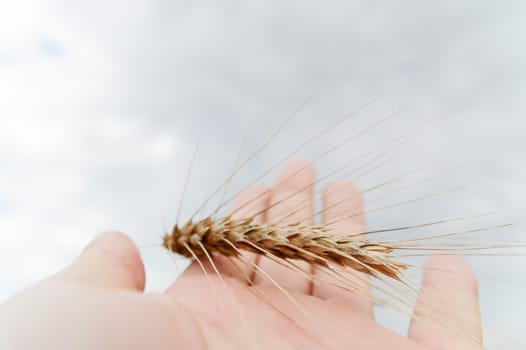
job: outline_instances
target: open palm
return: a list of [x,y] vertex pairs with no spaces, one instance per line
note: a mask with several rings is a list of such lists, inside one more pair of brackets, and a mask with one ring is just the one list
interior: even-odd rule
[[[145,279],[143,266],[135,246],[123,234],[105,234],[93,242],[70,267],[7,301],[0,308],[0,349],[53,349],[268,349],[481,349],[482,345],[473,339],[481,337],[476,281],[471,271],[462,260],[452,257],[433,257],[427,264],[433,268],[426,271],[422,291],[427,303],[450,317],[456,327],[437,327],[435,317],[427,317],[425,311],[413,320],[408,338],[403,337],[375,323],[371,302],[365,297],[347,292],[327,283],[317,283],[268,259],[248,253],[234,263],[223,257],[215,257],[213,265],[208,261],[194,262],[184,274],[163,293],[142,293]],[[288,163],[279,178],[277,186],[270,191],[259,185],[246,191],[238,198],[233,211],[236,217],[262,212],[254,219],[259,222],[282,220],[310,222],[312,218],[313,189],[307,185],[314,182],[314,171],[305,162],[296,161]],[[322,220],[328,222],[352,211],[360,212],[362,205],[359,194],[351,184],[339,180],[324,190],[324,207],[329,208],[343,198],[355,197],[343,204],[323,212]],[[351,219],[342,220],[332,226],[335,234],[363,231],[363,218],[357,216]],[[367,286],[362,275],[353,282]],[[311,266],[298,264],[302,268],[317,273]],[[454,275],[443,270],[460,272]]]

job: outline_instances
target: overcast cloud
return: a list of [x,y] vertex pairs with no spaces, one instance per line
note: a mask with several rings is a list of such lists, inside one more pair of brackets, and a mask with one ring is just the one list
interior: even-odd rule
[[[413,99],[417,102],[399,116],[326,157],[320,165],[320,175],[354,157],[442,115],[446,119],[416,134],[413,140],[429,140],[427,144],[384,169],[356,179],[361,189],[439,158],[448,164],[447,171],[414,193],[425,193],[454,184],[470,184],[469,190],[445,199],[370,216],[370,224],[397,223],[440,216],[497,210],[496,222],[515,222],[516,226],[505,231],[506,239],[523,239],[523,208],[526,191],[526,121],[526,4],[522,1],[341,1],[328,3],[296,1],[100,1],[17,0],[0,2],[0,284],[0,300],[65,266],[98,231],[116,229],[128,233],[140,245],[157,244],[163,229],[173,224],[181,187],[196,142],[202,142],[183,213],[189,215],[232,169],[240,146],[247,137],[245,156],[258,147],[277,127],[315,91],[321,92],[307,108],[232,184],[231,194],[328,124],[376,96],[380,98],[360,115],[319,138],[298,155],[312,159],[339,141],[371,124]],[[483,308],[489,344],[508,349],[524,340],[525,259],[472,260],[481,277]],[[171,259],[158,248],[144,247],[142,251],[148,272],[148,290],[163,289],[177,274]],[[385,197],[385,203],[412,195]],[[390,315],[383,322],[393,324],[397,316]]]

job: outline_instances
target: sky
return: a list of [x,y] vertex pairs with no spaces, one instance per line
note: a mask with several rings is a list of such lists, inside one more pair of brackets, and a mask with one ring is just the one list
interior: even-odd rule
[[[148,290],[160,290],[169,284],[180,270],[158,246],[161,234],[175,222],[181,191],[196,144],[200,145],[182,212],[187,217],[233,170],[240,147],[247,158],[300,106],[316,91],[318,96],[231,182],[231,195],[343,115],[376,98],[369,107],[340,126],[325,133],[294,156],[313,160],[340,140],[359,132],[412,101],[401,114],[324,157],[317,166],[320,176],[348,160],[413,130],[410,142],[422,145],[383,168],[354,179],[361,189],[439,159],[441,169],[413,195],[464,183],[470,188],[451,197],[371,215],[367,220],[372,226],[494,210],[498,213],[483,224],[514,223],[513,228],[489,234],[510,240],[522,240],[524,195],[526,191],[526,120],[526,38],[526,4],[521,1],[337,1],[329,3],[294,1],[112,1],[6,0],[0,6],[0,301],[67,265],[98,232],[114,229],[128,233],[139,245],[147,268]],[[522,310],[526,309],[524,259],[470,259],[481,279],[481,293],[488,344],[510,349],[513,344],[526,343]],[[395,194],[378,201],[408,198],[412,193]],[[397,316],[381,316],[396,329]],[[375,195],[365,195],[374,208]],[[275,170],[262,180],[271,183]]]

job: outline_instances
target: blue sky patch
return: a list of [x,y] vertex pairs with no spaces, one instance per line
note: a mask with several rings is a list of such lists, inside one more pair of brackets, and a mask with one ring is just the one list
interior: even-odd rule
[[63,45],[57,41],[47,38],[45,39],[41,39],[37,44],[37,48],[40,54],[51,58],[59,58],[65,55],[65,49]]
[[13,208],[13,203],[6,198],[0,196],[0,216],[1,216],[6,213],[11,211]]

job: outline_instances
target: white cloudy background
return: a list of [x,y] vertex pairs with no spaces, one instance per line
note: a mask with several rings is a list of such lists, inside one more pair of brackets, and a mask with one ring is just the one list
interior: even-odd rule
[[[431,140],[412,154],[357,180],[361,189],[438,158],[449,167],[415,193],[427,193],[458,184],[470,184],[470,189],[444,199],[370,216],[370,224],[420,222],[426,218],[498,210],[497,216],[481,223],[516,222],[513,228],[491,233],[496,237],[520,241],[525,227],[522,220],[526,191],[526,121],[526,4],[522,1],[348,1],[326,2],[282,1],[116,1],[2,0],[0,10],[0,300],[67,264],[97,232],[114,228],[128,233],[141,247],[148,273],[148,290],[163,289],[177,274],[172,261],[158,248],[146,247],[159,242],[159,234],[173,223],[183,180],[196,142],[201,144],[183,213],[188,214],[215,188],[233,167],[240,144],[247,138],[245,156],[258,147],[286,118],[314,92],[320,90],[318,97],[232,184],[232,193],[332,121],[378,95],[379,99],[362,114],[326,134],[298,155],[313,160],[321,151],[378,120],[409,101],[416,100],[403,114],[324,158],[319,171],[322,175],[345,161],[442,115],[446,119],[418,133],[414,140]],[[481,277],[483,308],[488,345],[508,349],[525,343],[525,259],[470,259]],[[402,329],[396,316],[382,316],[393,328]],[[385,198],[386,203],[411,197],[402,193]]]

